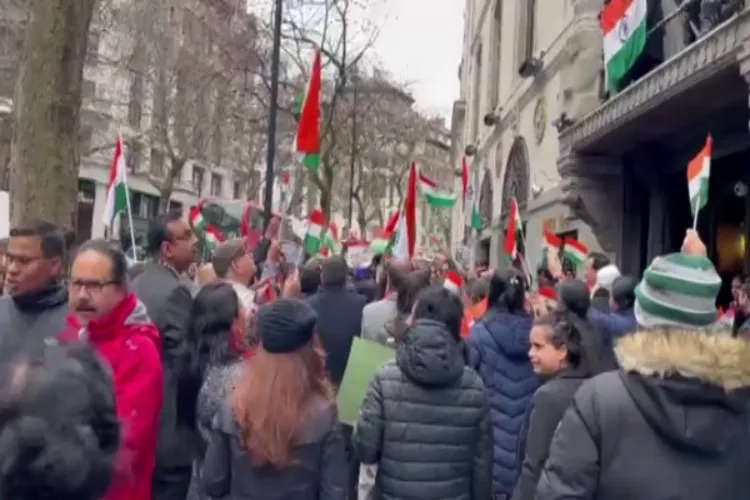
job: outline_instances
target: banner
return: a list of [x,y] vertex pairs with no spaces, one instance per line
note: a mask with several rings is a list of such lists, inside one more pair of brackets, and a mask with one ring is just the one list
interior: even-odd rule
[[360,408],[369,389],[372,380],[381,366],[395,360],[395,350],[379,343],[354,337],[345,373],[337,394],[337,402],[340,421],[345,424],[354,425],[358,419]]

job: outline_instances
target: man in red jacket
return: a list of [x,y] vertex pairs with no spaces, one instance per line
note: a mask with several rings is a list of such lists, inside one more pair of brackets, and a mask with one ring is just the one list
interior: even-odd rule
[[71,313],[68,319],[68,325],[60,337],[65,340],[88,342],[110,365],[114,378],[117,412],[122,425],[123,438],[115,474],[105,500],[121,500],[150,499],[163,394],[163,377],[160,353],[161,343],[158,330],[149,320],[145,307],[127,287],[127,264],[124,254],[105,240],[91,240],[80,248],[73,262],[69,285],[69,302]]

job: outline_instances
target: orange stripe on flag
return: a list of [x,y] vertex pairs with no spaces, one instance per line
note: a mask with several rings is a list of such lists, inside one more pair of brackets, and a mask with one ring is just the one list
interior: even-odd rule
[[608,34],[625,15],[627,11],[635,0],[611,0],[602,10],[600,16],[600,24],[603,34]]
[[705,158],[711,158],[713,142],[711,136],[709,135],[706,140],[705,146],[688,164],[687,176],[688,182],[700,176],[705,166]]

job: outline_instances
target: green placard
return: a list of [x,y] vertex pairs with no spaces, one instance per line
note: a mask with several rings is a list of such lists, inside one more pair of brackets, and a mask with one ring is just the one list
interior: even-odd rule
[[383,365],[395,359],[395,351],[391,348],[375,342],[355,337],[351,349],[345,373],[338,391],[337,400],[340,422],[354,426],[358,418],[360,408],[369,388],[371,382],[379,368]]

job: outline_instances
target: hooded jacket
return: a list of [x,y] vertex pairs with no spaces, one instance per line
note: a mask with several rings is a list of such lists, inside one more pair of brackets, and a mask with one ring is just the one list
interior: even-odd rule
[[465,365],[462,348],[441,323],[429,320],[419,320],[410,329],[397,349],[395,362],[384,365],[375,376],[361,409],[353,440],[354,451],[363,463],[379,465],[375,485],[375,498],[384,500],[413,499],[485,500],[491,497],[492,438],[488,405],[483,385],[477,374]]
[[151,498],[152,475],[154,470],[159,423],[163,392],[163,380],[160,349],[161,345],[159,332],[148,318],[145,306],[131,292],[104,317],[89,322],[84,328],[73,314],[68,319],[68,328],[60,335],[63,340],[87,340],[108,363],[113,373],[117,411],[123,427],[123,441],[118,457],[118,463],[114,478],[104,500],[126,500]]
[[68,312],[68,296],[66,288],[59,283],[55,283],[35,292],[17,296],[8,295],[0,297],[0,352],[6,353],[19,351],[23,346],[56,337],[65,329]]
[[725,335],[696,331],[678,331],[641,331],[618,339],[615,351],[621,370],[602,374],[583,383],[555,433],[536,491],[536,500],[552,500],[594,498],[598,500],[658,500],[671,499],[690,500],[750,498],[750,448],[747,443],[750,436],[750,421],[748,411],[750,380],[750,343]]
[[517,466],[516,455],[519,438],[526,413],[533,395],[539,386],[540,380],[534,373],[528,355],[530,344],[529,337],[532,321],[529,315],[511,314],[492,307],[473,328],[468,339],[470,365],[479,373],[487,389],[492,418],[494,445],[493,489],[496,494],[511,495],[517,475]]

